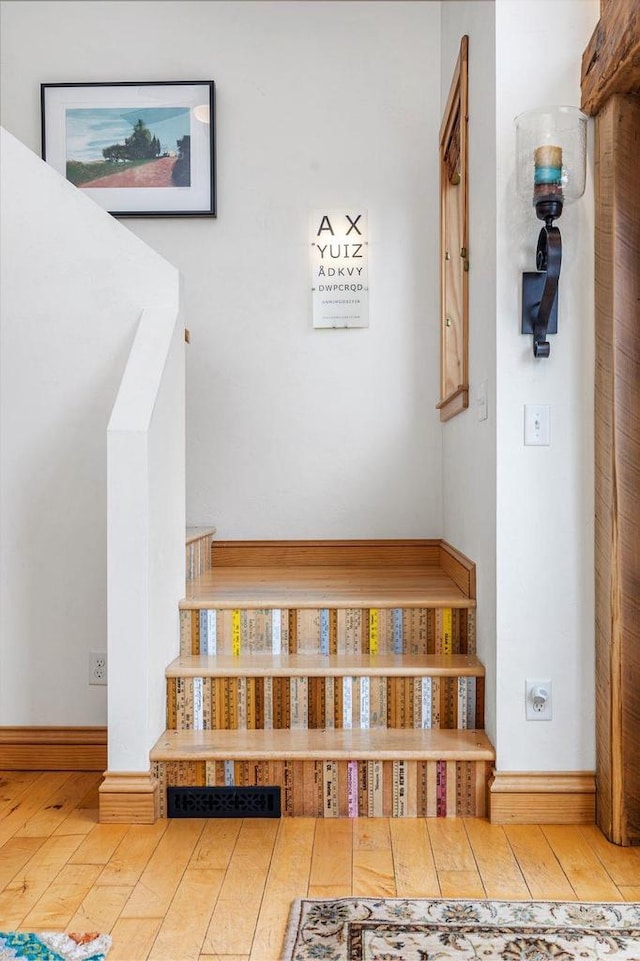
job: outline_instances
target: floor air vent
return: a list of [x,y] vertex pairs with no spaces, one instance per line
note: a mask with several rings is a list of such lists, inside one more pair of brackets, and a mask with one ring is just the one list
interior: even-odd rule
[[214,818],[249,818],[253,817],[268,818],[277,818],[281,816],[281,789],[277,787],[167,787],[167,816],[175,818],[199,818],[203,817]]

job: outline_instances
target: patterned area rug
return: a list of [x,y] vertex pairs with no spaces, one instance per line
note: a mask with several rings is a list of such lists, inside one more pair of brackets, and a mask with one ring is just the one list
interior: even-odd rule
[[0,932],[0,961],[104,961],[112,941],[108,935],[93,933],[79,934],[75,933],[43,932],[38,934],[18,932]]
[[332,900],[300,900],[293,903],[281,961],[443,961],[450,958],[459,961],[585,961],[640,961],[640,903],[520,902],[376,899],[345,898]]

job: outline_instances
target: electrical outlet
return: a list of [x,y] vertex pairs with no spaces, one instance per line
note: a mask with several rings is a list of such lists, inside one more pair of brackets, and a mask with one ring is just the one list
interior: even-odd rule
[[526,680],[525,685],[525,694],[526,716],[527,720],[552,720],[552,684],[550,680]]
[[89,685],[107,685],[107,656],[106,652],[90,652],[89,657]]

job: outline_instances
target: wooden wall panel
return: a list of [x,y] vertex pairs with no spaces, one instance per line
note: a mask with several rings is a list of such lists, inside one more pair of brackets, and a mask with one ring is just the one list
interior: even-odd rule
[[596,491],[596,663],[597,821],[608,838],[618,844],[640,843],[640,325],[640,193],[637,167],[640,144],[640,96],[612,96],[596,119]]

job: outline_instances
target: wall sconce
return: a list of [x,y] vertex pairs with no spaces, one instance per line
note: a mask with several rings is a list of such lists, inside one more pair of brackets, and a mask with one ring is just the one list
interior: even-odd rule
[[547,334],[557,333],[557,294],[561,263],[561,238],[559,229],[552,223],[561,216],[564,204],[577,200],[584,194],[586,173],[586,117],[578,108],[559,106],[528,111],[516,117],[517,192],[528,202],[532,199],[538,218],[546,223],[539,233],[536,257],[536,271],[524,272],[522,290],[522,334],[533,334],[533,352],[535,357],[549,357],[550,351]]

